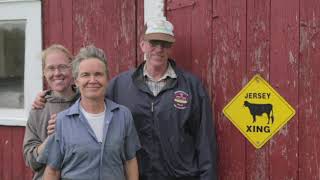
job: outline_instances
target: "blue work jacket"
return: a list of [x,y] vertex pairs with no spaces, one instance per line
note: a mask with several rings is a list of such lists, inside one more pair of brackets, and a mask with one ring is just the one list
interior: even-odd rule
[[176,79],[169,79],[166,85],[156,97],[155,97],[146,84],[143,75],[143,63],[135,70],[130,70],[119,75],[109,82],[107,96],[114,101],[127,107],[131,110],[142,147],[137,153],[140,177],[150,177],[149,180],[156,176],[167,177],[175,177],[180,178],[195,177],[202,180],[212,180],[216,179],[216,143],[210,101],[200,81],[193,75],[176,67],[174,60],[168,60],[177,75]]

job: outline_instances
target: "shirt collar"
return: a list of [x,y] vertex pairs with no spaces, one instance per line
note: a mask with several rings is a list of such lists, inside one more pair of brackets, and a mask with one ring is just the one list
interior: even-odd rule
[[[68,110],[68,111],[67,115],[71,115],[80,114],[80,99],[82,98],[79,98]],[[110,112],[114,111],[114,110],[119,108],[119,104],[117,104],[110,100],[106,98],[105,97],[106,111],[106,112]]]
[[[156,81],[160,81],[166,79],[168,77],[173,79],[177,78],[177,76],[170,63],[168,63],[168,66],[166,71],[162,77],[158,80]],[[147,66],[145,62],[143,69],[143,76],[155,81],[149,73],[147,72],[146,68]]]

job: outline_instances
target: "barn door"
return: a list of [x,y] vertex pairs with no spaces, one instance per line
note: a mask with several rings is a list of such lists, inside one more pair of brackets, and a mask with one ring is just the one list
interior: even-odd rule
[[211,9],[211,2],[208,0],[179,0],[181,1],[168,0],[165,5],[166,15],[169,20],[174,24],[174,30],[176,38],[176,42],[173,48],[173,56],[177,63],[184,68],[190,70],[201,78],[204,82],[206,84],[210,87],[211,81],[211,75],[209,76],[207,75],[211,73],[211,66],[210,68],[211,60],[211,20],[209,16]]

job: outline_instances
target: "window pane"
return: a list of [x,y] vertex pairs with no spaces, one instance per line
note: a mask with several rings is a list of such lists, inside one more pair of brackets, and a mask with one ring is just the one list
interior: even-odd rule
[[25,28],[26,22],[23,20],[15,20],[13,21],[0,21],[0,108],[24,108],[24,65],[25,43]]

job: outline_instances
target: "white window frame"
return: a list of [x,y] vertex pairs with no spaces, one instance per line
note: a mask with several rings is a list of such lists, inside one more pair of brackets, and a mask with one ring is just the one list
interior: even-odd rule
[[5,20],[26,20],[25,37],[25,46],[24,87],[24,109],[20,109],[0,108],[0,125],[17,126],[25,126],[27,121],[32,102],[35,98],[37,93],[42,89],[42,75],[41,52],[42,47],[41,26],[41,0],[0,0],[0,21]]

